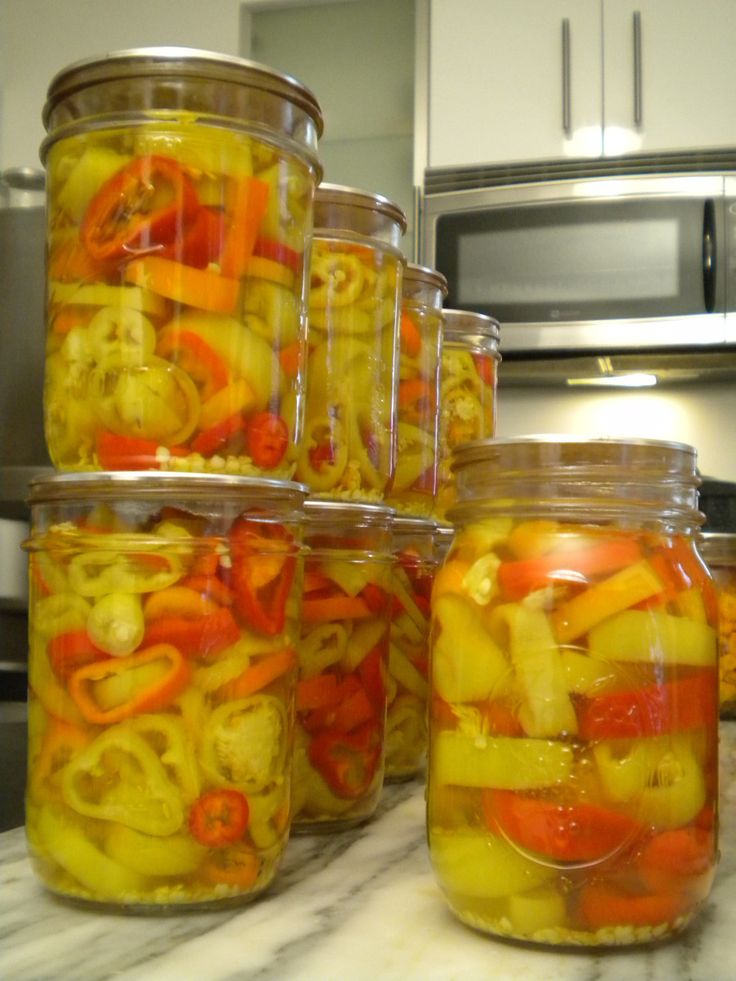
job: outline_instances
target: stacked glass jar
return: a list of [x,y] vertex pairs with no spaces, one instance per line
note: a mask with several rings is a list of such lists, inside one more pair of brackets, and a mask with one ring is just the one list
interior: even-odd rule
[[500,359],[499,347],[500,325],[492,317],[474,312],[446,309],[443,313],[442,351],[439,408],[438,485],[435,512],[439,520],[445,520],[448,510],[455,501],[455,481],[452,470],[452,456],[455,449],[466,443],[495,436],[496,411],[497,370]]
[[702,555],[714,578],[718,600],[719,648],[720,706],[721,717],[736,718],[736,533],[708,531],[699,536]]
[[378,193],[324,183],[316,191],[308,305],[309,319],[304,435],[298,455],[296,475],[312,492],[306,508],[306,566],[298,690],[294,829],[326,832],[365,821],[374,813],[383,785],[391,575],[391,509],[384,503],[396,466],[396,391],[399,347],[398,320],[405,260],[399,247],[407,218],[398,206]]
[[263,891],[275,874],[290,828],[290,780],[302,581],[300,545],[305,487],[292,481],[301,439],[306,343],[306,303],[314,192],[321,174],[316,150],[323,117],[313,93],[288,76],[240,59],[180,47],[126,51],[73,65],[52,79],[44,112],[48,207],[48,309],[44,405],[47,447],[58,474],[36,482],[31,491],[28,837],[36,871],[49,889],[78,901],[146,910],[239,901]]

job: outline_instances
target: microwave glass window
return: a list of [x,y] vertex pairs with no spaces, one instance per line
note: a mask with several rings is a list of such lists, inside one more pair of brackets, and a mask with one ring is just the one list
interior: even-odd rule
[[[546,226],[535,229],[532,237],[526,229],[512,229],[496,232],[485,231],[460,237],[458,243],[459,266],[462,271],[458,284],[462,303],[470,305],[484,302],[490,294],[501,304],[543,303],[567,306],[571,304],[676,297],[679,292],[679,224],[673,218],[639,222],[624,236],[619,223],[614,221]],[[529,269],[534,269],[536,275],[529,277]]]
[[502,322],[510,323],[624,319],[688,315],[723,310],[724,297],[713,292],[704,273],[704,230],[717,239],[718,223],[713,220],[713,203],[699,198],[666,198],[659,200],[593,200],[532,204],[449,213],[438,217],[436,228],[436,266],[448,279],[449,293],[446,305],[490,313]]

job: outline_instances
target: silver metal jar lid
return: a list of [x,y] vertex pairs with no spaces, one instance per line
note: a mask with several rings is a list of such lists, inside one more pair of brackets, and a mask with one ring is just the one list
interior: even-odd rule
[[152,47],[118,51],[75,63],[61,70],[50,82],[42,116],[48,134],[41,146],[41,158],[44,162],[51,145],[63,137],[82,132],[88,127],[119,126],[183,118],[207,124],[226,125],[260,134],[264,139],[284,144],[290,151],[305,158],[319,182],[323,173],[317,150],[318,141],[323,131],[323,115],[315,94],[297,79],[256,62],[205,50],[185,47]]
[[54,472],[42,474],[30,479],[28,501],[31,505],[50,502],[117,499],[123,496],[132,500],[148,500],[153,499],[176,500],[206,498],[213,502],[226,497],[230,500],[237,497],[260,498],[301,504],[308,493],[308,487],[297,482],[268,478],[204,473],[200,474],[148,470],[150,471]]
[[318,236],[333,232],[354,232],[366,236],[388,237],[390,244],[396,245],[407,229],[407,216],[400,206],[381,194],[353,187],[323,182],[316,188],[314,206],[314,234]]
[[437,270],[430,267],[420,265],[408,262],[404,270],[402,287],[403,285],[404,292],[410,292],[420,286],[425,286],[440,290],[443,296],[447,296],[448,286],[445,276]]
[[465,335],[482,335],[499,341],[501,326],[495,318],[481,313],[452,309],[443,309],[443,332],[445,339],[452,340],[456,338],[461,338]]

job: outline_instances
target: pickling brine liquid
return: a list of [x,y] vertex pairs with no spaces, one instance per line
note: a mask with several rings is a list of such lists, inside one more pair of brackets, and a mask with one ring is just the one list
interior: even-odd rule
[[464,525],[435,581],[432,605],[428,832],[433,869],[454,913],[467,924],[489,933],[541,944],[590,946],[643,943],[681,932],[708,895],[716,863],[718,682],[716,644],[716,602],[711,579],[689,538],[678,534],[546,519],[488,517]]

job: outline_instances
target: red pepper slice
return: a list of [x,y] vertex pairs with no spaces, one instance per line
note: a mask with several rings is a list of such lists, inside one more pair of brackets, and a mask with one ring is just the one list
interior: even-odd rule
[[247,430],[247,442],[249,454],[256,465],[263,469],[272,469],[278,465],[285,455],[289,439],[289,431],[285,420],[279,415],[265,411],[257,413],[249,419]]
[[92,199],[83,218],[80,230],[80,238],[92,258],[100,261],[133,258],[145,252],[158,251],[160,247],[172,243],[199,209],[198,197],[193,183],[175,160],[160,155],[147,155],[136,158],[106,181]]
[[583,888],[579,901],[579,912],[586,927],[591,930],[620,926],[657,926],[664,923],[671,922],[684,913],[691,904],[690,898],[676,893],[659,894],[633,893],[597,883],[593,883]]
[[248,801],[243,793],[235,789],[212,789],[201,795],[193,805],[189,817],[189,827],[192,834],[201,844],[216,848],[232,844],[240,839],[247,828],[250,815]]
[[230,574],[236,610],[249,627],[269,635],[276,635],[282,631],[285,623],[286,605],[294,578],[296,567],[295,546],[291,535],[282,525],[251,521],[245,517],[234,523],[230,533],[232,565]]
[[385,713],[387,692],[386,686],[384,665],[387,655],[385,646],[377,645],[363,658],[358,667],[358,674],[368,696],[379,718]]
[[713,829],[694,826],[688,826],[662,832],[652,837],[640,852],[637,865],[641,879],[651,891],[671,894],[684,890],[692,895],[701,881],[711,873],[715,863],[716,849]]
[[170,643],[186,657],[206,658],[216,655],[239,640],[240,630],[231,612],[226,606],[216,611],[196,619],[189,619],[182,616],[163,616],[147,625],[143,642],[146,646],[159,643]]
[[320,773],[335,794],[345,799],[358,799],[368,791],[374,779],[381,757],[381,737],[379,725],[375,722],[369,722],[348,733],[330,730],[322,732],[311,740],[308,751],[310,762]]
[[478,374],[482,382],[487,385],[493,385],[495,376],[495,362],[491,356],[483,354],[473,353],[471,356]]
[[237,412],[210,427],[197,435],[191,443],[192,450],[208,458],[222,449],[236,436],[240,433],[244,433],[246,428],[246,422],[241,412]]
[[586,548],[574,551],[556,551],[537,558],[506,561],[499,566],[497,575],[503,598],[510,600],[519,600],[535,589],[556,581],[568,581],[579,583],[588,577],[612,573],[641,559],[641,547],[632,539],[622,538],[594,544]]
[[491,830],[499,831],[521,847],[557,860],[570,862],[597,861],[616,852],[641,831],[641,824],[629,816],[592,803],[565,804],[521,795],[512,791],[486,790],[483,794],[482,804],[485,820]]
[[109,655],[97,647],[91,640],[85,628],[66,632],[57,635],[50,640],[47,646],[47,655],[55,674],[64,682],[75,670],[88,664],[108,658]]
[[275,240],[263,237],[259,237],[256,241],[253,250],[253,254],[259,256],[272,260],[288,267],[295,273],[299,271],[303,257],[303,253],[300,253],[281,243]]
[[586,740],[605,739],[626,739],[657,735],[709,725],[716,719],[718,706],[717,681],[714,671],[702,671],[691,676],[660,684],[645,685],[639,688],[605,694],[583,701],[578,709],[578,725],[580,737]]
[[[161,463],[157,458],[157,452],[162,445],[158,442],[141,438],[121,435],[106,431],[100,431],[96,438],[96,450],[101,467],[105,470],[138,470],[159,469]],[[189,452],[181,447],[166,447],[171,456],[185,456]]]
[[157,354],[179,365],[192,379],[198,386],[201,401],[206,401],[228,384],[230,378],[228,364],[214,348],[193,331],[181,330],[174,327],[162,331],[157,342]]
[[203,270],[211,262],[216,260],[222,247],[225,224],[224,212],[217,208],[202,206],[197,211],[193,219],[185,229],[180,240],[172,242],[158,251],[157,254]]

